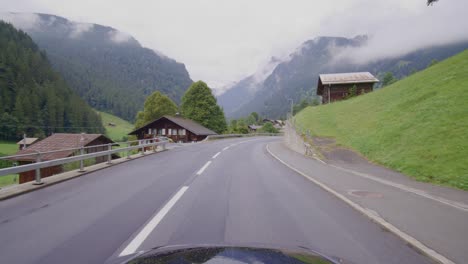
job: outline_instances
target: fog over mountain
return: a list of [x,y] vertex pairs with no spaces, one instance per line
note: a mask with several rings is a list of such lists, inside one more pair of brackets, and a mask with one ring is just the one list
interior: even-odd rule
[[255,74],[239,81],[218,97],[219,103],[223,106],[227,116],[231,118],[237,118],[245,116],[255,111],[264,116],[272,118],[284,118],[290,106],[290,99],[297,103],[303,98],[311,98],[315,96],[319,73],[328,73],[362,71],[369,71],[379,78],[386,72],[391,72],[398,78],[402,78],[416,71],[426,68],[432,60],[442,60],[458,53],[468,48],[468,41],[455,41],[449,44],[435,44],[401,55],[370,57],[365,60],[357,60],[358,56],[354,54],[369,54],[373,52],[367,50],[373,47],[369,45],[370,39],[363,35],[352,38],[336,37],[319,37],[305,42],[286,58],[276,65],[271,74],[261,79],[255,78]]
[[16,13],[1,13],[0,18],[10,22],[17,27],[24,30],[30,35],[40,48],[45,50],[53,66],[64,78],[69,85],[73,89],[94,108],[114,114],[128,120],[133,120],[138,110],[142,109],[145,98],[154,91],[160,91],[166,94],[175,101],[179,102],[182,95],[192,82],[184,64],[177,62],[161,53],[141,46],[139,42],[129,34],[110,27],[95,24],[75,22],[62,17],[44,14]]
[[[465,13],[468,8],[468,0],[441,0],[428,8],[425,0],[337,0],[329,1],[307,0],[274,1],[268,0],[248,0],[222,1],[216,0],[190,1],[141,0],[136,3],[125,1],[106,0],[94,1],[87,0],[77,1],[49,0],[0,0],[0,11],[56,14],[74,21],[112,26],[135,37],[143,46],[159,50],[170,57],[184,63],[194,80],[203,80],[216,90],[221,89],[250,75],[269,62],[272,56],[284,58],[303,42],[318,36],[339,36],[351,38],[357,35],[369,35],[367,54],[356,55],[356,59],[382,58],[395,55],[399,56],[425,47],[429,44],[447,44],[468,37],[468,20]],[[347,54],[359,54],[355,52]]]
[[[397,76],[403,76],[416,69],[420,68],[433,58],[445,58],[458,49],[453,46],[468,41],[468,19],[464,19],[468,4],[466,0],[439,1],[430,7],[422,0],[356,0],[316,1],[303,0],[283,1],[258,0],[220,1],[215,0],[178,2],[157,0],[153,1],[142,0],[139,5],[130,5],[124,1],[69,1],[66,6],[59,0],[20,0],[5,2],[2,6],[3,10],[62,14],[81,22],[72,27],[68,35],[76,38],[96,29],[88,23],[106,24],[121,29],[105,36],[116,44],[125,45],[133,41],[129,34],[137,37],[144,45],[161,51],[185,63],[193,79],[206,81],[217,95],[228,116],[240,116],[253,109],[274,116],[284,115],[288,105],[287,97],[297,101],[306,95],[311,97],[318,73],[325,71],[346,71],[360,69],[379,74],[384,71],[392,70]],[[359,45],[335,45],[333,41],[323,47],[306,40],[315,39],[319,36],[334,36],[350,40],[365,35],[367,40]],[[29,17],[22,17],[18,23],[22,22],[27,27],[34,24]],[[134,110],[125,109],[115,109],[129,117]],[[114,104],[114,100],[99,103],[107,108]],[[171,89],[164,92],[178,91]]]

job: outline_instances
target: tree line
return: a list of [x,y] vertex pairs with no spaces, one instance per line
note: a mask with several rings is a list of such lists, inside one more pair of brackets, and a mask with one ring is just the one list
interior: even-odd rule
[[28,35],[22,31],[14,28],[11,24],[0,21],[0,139],[9,140],[17,140],[24,134],[37,137],[44,137],[56,132],[71,132],[104,133],[104,129],[100,116],[69,88],[60,75],[53,71],[45,53],[41,51]]
[[202,81],[199,81],[192,84],[184,94],[182,98],[180,108],[167,96],[157,91],[146,98],[143,111],[139,111],[136,116],[135,128],[141,127],[147,123],[157,119],[165,115],[174,115],[178,113],[184,117],[195,121],[217,133],[224,133],[227,129],[226,119],[225,118],[223,109],[218,105],[216,99],[207,84]]

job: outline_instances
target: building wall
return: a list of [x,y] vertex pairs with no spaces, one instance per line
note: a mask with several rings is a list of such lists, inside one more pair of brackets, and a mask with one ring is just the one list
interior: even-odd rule
[[[93,141],[87,144],[86,147],[93,146],[98,146],[99,147],[95,147],[87,148],[85,152],[87,153],[91,153],[104,151],[108,150],[108,146],[99,146],[97,145],[101,145],[108,144],[108,142],[100,138],[98,138]],[[107,161],[107,156],[102,156],[100,157],[96,157],[95,159],[96,163],[108,162]]]
[[[372,92],[373,88],[373,83],[359,83],[361,84],[343,84],[331,85],[330,90],[330,100],[331,102],[343,100],[350,94],[351,88],[355,85],[356,85],[357,90],[356,91],[357,95],[363,94],[365,93]],[[330,87],[326,86],[325,85],[323,92],[322,99],[322,103],[324,104],[328,103],[329,97],[328,92]]]
[[[45,178],[53,175],[58,174],[63,172],[63,169],[61,165],[56,165],[58,166],[54,166],[40,169],[41,173],[41,178]],[[28,171],[20,173],[19,176],[19,184],[25,183],[27,182],[34,181],[35,179],[35,170],[31,170],[33,171]],[[31,162],[20,162],[20,165],[23,165],[33,163]]]

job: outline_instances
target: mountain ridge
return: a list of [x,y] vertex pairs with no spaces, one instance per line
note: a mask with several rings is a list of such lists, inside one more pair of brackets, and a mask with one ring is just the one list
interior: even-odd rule
[[62,75],[67,83],[86,101],[94,108],[114,114],[131,122],[143,105],[144,99],[154,91],[159,91],[169,96],[172,100],[179,102],[183,94],[192,82],[185,65],[176,61],[158,51],[143,47],[135,38],[114,28],[97,24],[75,22],[63,17],[48,14],[8,13],[12,23],[30,34],[33,39],[48,55],[53,67]]
[[414,71],[424,69],[433,60],[442,60],[460,52],[468,47],[468,42],[462,42],[424,48],[393,58],[386,58],[365,63],[354,63],[350,61],[335,61],[334,57],[342,50],[349,47],[366,48],[368,37],[364,35],[359,35],[353,38],[327,36],[305,41],[285,60],[278,64],[269,76],[262,83],[254,84],[250,76],[241,80],[224,93],[219,96],[218,100],[224,108],[228,118],[238,118],[246,116],[252,112],[257,112],[263,116],[271,118],[284,118],[289,108],[289,98],[298,103],[302,98],[315,96],[317,80],[320,73],[352,72],[357,71],[369,71],[381,79],[384,73],[390,71],[399,79],[409,75]]

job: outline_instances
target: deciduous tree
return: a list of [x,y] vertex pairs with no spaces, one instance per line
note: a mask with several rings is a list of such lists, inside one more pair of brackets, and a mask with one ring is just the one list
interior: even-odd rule
[[144,110],[137,113],[135,126],[136,128],[140,127],[145,124],[161,117],[165,115],[173,115],[177,113],[178,109],[177,105],[167,96],[162,94],[158,90],[146,98],[144,105]]
[[181,110],[181,114],[185,117],[193,120],[218,133],[224,132],[227,128],[227,126],[223,110],[217,103],[216,99],[213,95],[211,90],[204,81],[199,81],[192,84],[182,97]]

